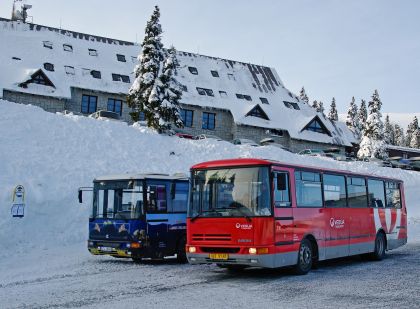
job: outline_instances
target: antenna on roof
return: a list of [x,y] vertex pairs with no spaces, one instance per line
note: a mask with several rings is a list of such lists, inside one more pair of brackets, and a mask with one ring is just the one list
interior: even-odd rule
[[[28,10],[32,8],[32,5],[28,4],[24,4],[25,0],[14,0],[13,5],[12,16],[11,20],[14,21],[22,21],[25,23],[28,17],[27,13],[27,9]],[[21,5],[20,10],[16,8],[16,3],[18,3],[18,1]]]

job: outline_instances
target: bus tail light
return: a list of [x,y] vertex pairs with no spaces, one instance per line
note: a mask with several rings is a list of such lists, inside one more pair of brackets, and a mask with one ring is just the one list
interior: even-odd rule
[[196,247],[192,246],[190,247],[188,247],[188,252],[191,253],[195,253],[196,251]]
[[131,248],[135,248],[134,249],[142,247],[141,246],[141,244],[136,242],[132,242],[131,244]]

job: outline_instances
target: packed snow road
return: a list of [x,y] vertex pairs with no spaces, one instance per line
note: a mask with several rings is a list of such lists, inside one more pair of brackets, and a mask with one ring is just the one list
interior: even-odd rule
[[49,250],[0,262],[1,275],[0,284],[0,308],[7,308],[156,308],[291,308],[319,307],[332,308],[420,308],[420,287],[419,283],[420,265],[420,242],[415,242],[388,253],[387,258],[380,262],[369,262],[357,257],[336,260],[322,263],[318,269],[312,270],[307,276],[295,276],[288,270],[261,270],[255,269],[234,273],[219,268],[214,265],[181,265],[174,262],[135,264],[128,260],[91,256],[80,246],[53,251]]

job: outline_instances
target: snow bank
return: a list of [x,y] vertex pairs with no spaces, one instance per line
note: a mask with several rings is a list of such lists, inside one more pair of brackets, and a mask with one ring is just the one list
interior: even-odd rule
[[[268,146],[262,147],[236,146],[224,141],[202,140],[195,141],[159,135],[145,127],[131,126],[120,122],[100,120],[79,116],[48,113],[37,107],[17,104],[0,100],[0,244],[9,250],[0,250],[0,255],[37,249],[44,249],[84,242],[87,237],[87,220],[90,206],[87,198],[82,206],[77,202],[77,190],[79,186],[89,186],[94,178],[101,175],[130,172],[160,172],[168,173],[183,172],[187,173],[192,165],[199,162],[216,159],[240,157],[252,157],[272,159],[287,162],[341,169],[394,177],[404,179],[409,216],[413,225],[419,225],[420,209],[417,196],[420,183],[420,173],[379,167],[363,162],[338,162],[325,158],[305,157],[289,153],[275,147]],[[12,218],[10,214],[12,189],[18,184],[22,184],[26,190],[26,214],[24,219]]]

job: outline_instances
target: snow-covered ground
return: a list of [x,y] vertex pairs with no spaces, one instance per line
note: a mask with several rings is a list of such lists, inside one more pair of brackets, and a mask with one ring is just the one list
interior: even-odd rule
[[[298,156],[270,146],[262,147],[236,146],[229,143],[210,140],[195,141],[159,135],[143,127],[129,126],[125,123],[97,120],[85,117],[48,113],[37,107],[0,101],[0,307],[69,307],[92,306],[111,307],[121,305],[132,308],[142,303],[146,307],[160,307],[164,305],[171,307],[225,307],[225,301],[235,299],[235,307],[246,306],[278,307],[285,298],[284,306],[308,307],[310,296],[322,295],[314,300],[313,306],[337,307],[336,300],[348,305],[368,304],[373,300],[380,308],[399,303],[408,308],[415,301],[419,304],[417,278],[410,278],[419,273],[420,225],[420,203],[418,197],[420,182],[420,173],[379,167],[363,162],[339,162],[324,158]],[[91,184],[92,179],[101,175],[129,172],[188,172],[190,166],[201,161],[236,157],[257,157],[302,164],[328,167],[399,178],[404,181],[409,218],[409,245],[390,253],[390,258],[382,263],[366,264],[357,260],[347,260],[337,267],[320,268],[304,278],[287,276],[280,272],[253,271],[233,276],[213,266],[202,267],[170,264],[140,265],[107,257],[92,257],[87,253],[86,246],[89,203],[80,205],[77,200],[77,187]],[[26,213],[23,219],[12,218],[10,214],[12,190],[19,183],[26,188]],[[388,294],[380,295],[385,288]],[[384,269],[391,272],[382,275]],[[309,291],[309,296],[300,297]],[[387,296],[393,302],[386,302]]]

